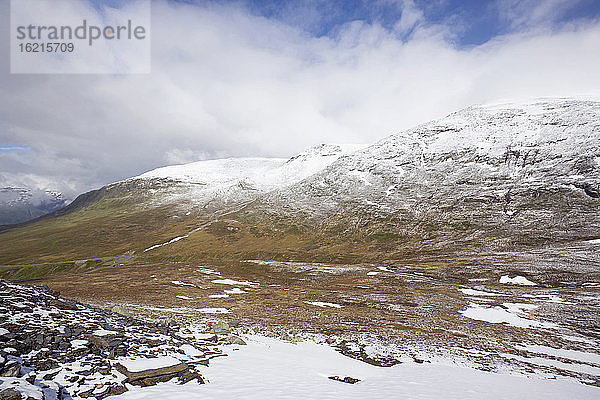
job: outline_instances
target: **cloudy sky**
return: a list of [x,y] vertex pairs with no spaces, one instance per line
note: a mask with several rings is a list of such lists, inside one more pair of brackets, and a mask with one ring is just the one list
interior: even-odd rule
[[[241,0],[231,1],[157,0],[152,2],[151,45],[151,74],[10,74],[10,0],[0,0],[0,49],[3,53],[0,66],[0,185],[33,186],[60,190],[69,196],[164,165],[231,156],[290,156],[318,143],[368,143],[472,104],[514,99],[555,96],[600,97],[600,2],[596,0],[296,0]],[[123,0],[80,0],[81,5],[102,16],[131,2]]]

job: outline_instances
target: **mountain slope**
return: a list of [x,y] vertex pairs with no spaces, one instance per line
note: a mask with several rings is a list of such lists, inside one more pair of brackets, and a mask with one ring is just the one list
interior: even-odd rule
[[[138,260],[199,260],[282,259],[345,262],[392,262],[413,259],[441,260],[445,257],[473,259],[483,255],[510,260],[527,253],[600,238],[600,106],[598,102],[558,99],[472,107],[392,136],[364,149],[322,145],[287,161],[279,159],[238,159],[203,161],[183,166],[164,167],[104,188],[106,194],[71,213],[1,234],[6,243],[14,243],[14,250],[0,253],[0,261],[14,263],[20,260],[80,258],[136,251]],[[586,254],[580,263],[596,262]],[[556,250],[565,258],[571,250]]]
[[81,195],[68,206],[36,220],[16,226],[2,234],[5,244],[0,249],[0,263],[13,264],[31,262],[83,259],[116,255],[132,250],[140,251],[160,241],[165,241],[193,229],[198,225],[214,219],[216,215],[238,209],[260,197],[270,190],[292,184],[328,166],[340,157],[364,147],[364,145],[320,145],[288,160],[263,158],[212,160],[161,168]]
[[161,204],[186,203],[192,206],[201,206],[206,209],[215,210],[253,200],[270,191],[287,187],[300,181],[324,169],[339,158],[365,147],[365,145],[339,145],[323,144],[310,149],[288,160],[280,158],[235,158],[201,161],[188,164],[171,166],[156,169],[114,185],[131,184],[145,189],[152,185],[154,205]]
[[593,238],[600,236],[600,215],[598,211],[600,192],[600,104],[595,102],[553,100],[521,104],[507,104],[468,108],[441,119],[392,136],[370,147],[338,161],[325,170],[285,190],[278,190],[260,200],[264,210],[273,210],[277,204],[276,213],[287,212],[304,215],[309,218],[327,216],[356,221],[368,217],[373,221],[391,221],[394,226],[383,231],[400,238],[416,234],[421,240],[431,236],[438,240],[472,240],[490,247],[503,248],[510,244]]

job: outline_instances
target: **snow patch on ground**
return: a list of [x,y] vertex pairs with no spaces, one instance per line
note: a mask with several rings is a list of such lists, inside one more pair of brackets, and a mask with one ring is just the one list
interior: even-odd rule
[[141,358],[129,359],[125,358],[116,360],[131,372],[136,372],[143,371],[149,369],[156,369],[166,367],[168,367],[179,364],[181,362],[179,359],[169,356],[162,356],[164,357],[148,358]]
[[556,360],[546,358],[538,357],[525,357],[517,355],[509,354],[500,354],[506,358],[511,358],[519,361],[537,365],[539,366],[552,367],[563,370],[587,374],[600,376],[600,368],[591,366],[586,364],[581,364],[569,362],[570,363],[563,362]]
[[212,280],[212,283],[228,285],[234,285],[251,286],[260,285],[259,283],[255,282],[243,281],[243,282],[230,279],[219,279],[215,280]]
[[587,283],[583,283],[582,286],[587,287],[600,287],[600,283],[596,282],[585,282]]
[[87,347],[88,342],[89,344],[88,340],[80,339],[75,339],[70,341],[72,347],[74,351],[75,350]]
[[315,302],[309,301],[304,301],[304,303],[316,306],[326,308],[324,307],[341,308],[344,306],[338,304],[326,302],[314,301]]
[[500,278],[499,283],[504,284],[524,285],[525,286],[536,286],[537,284],[533,282],[522,276],[516,276],[513,278],[511,278],[507,275],[505,275]]
[[171,281],[172,284],[180,286],[187,286],[193,287],[197,286],[191,283],[184,282],[176,280],[177,281]]
[[[597,399],[600,395],[600,388],[581,384],[574,380],[559,379],[548,380],[520,375],[487,372],[455,365],[404,363],[388,368],[377,367],[342,355],[330,347],[310,342],[294,344],[264,337],[248,336],[243,339],[249,344],[231,352],[228,356],[212,359],[209,367],[201,367],[201,372],[210,382],[204,385],[189,384],[181,385],[169,382],[146,388],[132,387],[130,391],[109,399],[116,400],[165,399],[172,400],[204,399],[209,400],[249,399],[305,399],[309,400],[356,399],[407,399],[420,400],[425,399],[472,400],[485,398],[489,400],[526,398],[530,400],[551,400],[568,398],[572,400]],[[327,377],[336,375],[342,377],[349,376],[362,380],[354,385],[333,381]]]
[[505,303],[501,306],[487,307],[479,304],[471,303],[467,309],[458,312],[468,318],[493,323],[506,323],[512,326],[524,328],[538,327],[543,328],[557,328],[556,324],[537,321],[522,317],[526,315],[525,310],[531,310],[537,307],[535,305],[516,303]]
[[226,314],[231,312],[231,311],[225,308],[199,308],[201,309],[197,309],[197,311],[202,313],[209,314]]
[[198,272],[209,275],[212,274],[217,275],[221,275],[221,273],[208,268],[199,268],[195,271]]
[[100,329],[93,331],[93,335],[98,336],[104,336],[117,335],[118,333],[118,332],[110,330]]
[[458,290],[464,294],[466,295],[473,296],[506,296],[503,294],[495,293],[477,290],[471,289],[459,288]]
[[224,290],[225,294],[242,294],[249,293],[241,289],[236,287],[237,288],[235,288],[228,290]]
[[574,304],[569,302],[568,302],[556,295],[550,294],[542,294],[538,295],[528,294],[524,294],[523,297],[526,297],[534,300],[535,301],[541,301],[549,303],[571,304]]
[[526,344],[527,345],[517,346],[517,349],[524,350],[534,353],[540,353],[552,356],[559,357],[581,362],[600,364],[600,354],[595,353],[564,349],[559,349],[547,346]]

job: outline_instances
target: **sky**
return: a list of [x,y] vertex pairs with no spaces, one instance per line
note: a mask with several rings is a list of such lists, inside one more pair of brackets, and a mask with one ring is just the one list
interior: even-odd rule
[[[347,0],[343,1],[309,0],[288,1],[266,0],[152,0],[151,74],[10,74],[9,50],[11,33],[9,0],[0,0],[0,50],[4,55],[0,60],[0,186],[32,187],[62,191],[68,197],[162,166],[215,158],[249,156],[291,156],[319,143],[369,143],[474,104],[545,97],[571,97],[600,98],[600,0]],[[101,17],[114,9],[131,5],[128,0],[77,0]]]

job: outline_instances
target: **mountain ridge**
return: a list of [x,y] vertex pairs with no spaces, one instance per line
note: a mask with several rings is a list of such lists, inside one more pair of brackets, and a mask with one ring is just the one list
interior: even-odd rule
[[[195,259],[210,256],[218,257],[251,258],[259,253],[264,256],[307,257],[323,261],[349,256],[352,260],[421,257],[431,254],[445,255],[484,251],[489,253],[600,238],[600,217],[597,211],[600,186],[600,102],[558,99],[524,103],[469,107],[442,118],[390,136],[370,146],[344,149],[325,144],[288,160],[258,159],[214,160],[158,169],[105,187],[107,195],[74,211],[87,225],[86,231],[101,229],[115,239],[106,245],[116,250],[142,251],[186,234],[185,238],[146,253],[145,257]],[[256,164],[255,173],[247,173],[240,167],[249,160]],[[62,230],[53,231],[49,221],[45,227],[61,237],[69,234]],[[226,175],[218,166],[229,163],[232,174]],[[214,169],[203,174],[202,166],[210,166]],[[95,225],[89,225],[97,210],[98,214]]]

